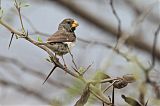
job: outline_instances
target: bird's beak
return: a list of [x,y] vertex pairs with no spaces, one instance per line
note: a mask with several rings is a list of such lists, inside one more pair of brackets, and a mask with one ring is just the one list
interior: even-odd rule
[[74,22],[72,24],[72,28],[74,28],[78,26],[79,26],[78,22],[74,20]]

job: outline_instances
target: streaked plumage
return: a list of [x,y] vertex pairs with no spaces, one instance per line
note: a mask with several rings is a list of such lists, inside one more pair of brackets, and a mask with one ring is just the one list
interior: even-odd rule
[[[74,31],[78,25],[78,24],[75,20],[68,18],[70,19],[65,19],[59,24],[58,31],[53,34],[52,36],[47,39],[47,44],[48,42],[47,47],[48,47],[56,54],[61,56],[67,54],[69,52],[68,48],[71,49],[73,47],[76,41],[76,36],[74,32]],[[73,42],[74,44],[72,44]]]

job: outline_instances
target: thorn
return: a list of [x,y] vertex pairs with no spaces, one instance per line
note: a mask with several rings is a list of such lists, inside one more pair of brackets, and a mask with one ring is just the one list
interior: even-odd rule
[[28,31],[27,29],[26,37],[28,37],[29,34]]
[[115,100],[114,96],[115,98],[114,94],[115,95],[114,91],[114,87],[113,86],[112,95],[112,105],[114,106],[114,98]]
[[93,62],[84,70],[86,71],[82,72],[82,75],[84,75],[89,69],[93,64]]
[[81,74],[77,69],[72,66],[71,66],[73,70],[79,74],[80,76]]
[[58,66],[54,66],[53,68],[48,75],[44,81],[42,85],[46,82],[52,73],[56,68]]
[[13,38],[14,34],[15,33],[11,32],[12,33],[11,37],[8,48],[9,49],[11,45]]

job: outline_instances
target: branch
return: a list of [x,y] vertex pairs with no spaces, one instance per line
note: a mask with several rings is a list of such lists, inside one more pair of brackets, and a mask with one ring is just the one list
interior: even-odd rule
[[17,2],[17,0],[13,0],[15,1],[15,6],[18,12],[19,17],[22,29],[22,32],[25,33],[25,29],[23,23],[21,14],[21,10],[20,3]]
[[[21,32],[20,32],[16,30],[10,26],[4,21],[1,19],[0,22],[0,24],[4,26],[6,28],[11,32],[12,32],[21,37],[25,39],[36,46],[37,46],[47,52],[50,56],[51,57],[53,57],[53,61],[57,67],[58,67],[72,76],[79,79],[80,80],[85,83],[87,83],[87,82],[84,78],[80,76],[75,73],[74,74],[71,70],[64,68],[66,67],[62,65],[59,61],[54,55],[47,47],[43,45],[39,45],[39,42],[37,42],[32,39],[27,35],[27,36]],[[110,104],[110,102],[106,96],[101,93],[102,92],[98,90],[95,86],[91,85],[90,87],[90,91],[93,93],[97,94],[104,103],[109,104]]]
[[[2,25],[9,30],[9,31],[14,33],[15,34],[20,36],[21,37],[22,37],[28,41],[36,46],[37,46],[47,52],[51,57],[56,57],[54,55],[50,50],[50,48],[49,50],[46,46],[42,45],[39,45],[39,42],[34,41],[34,40],[29,37],[27,36],[29,35],[26,35],[16,30],[9,25],[4,21],[1,19],[0,22],[1,26]],[[64,66],[58,61],[60,60],[55,59],[55,61],[54,61],[58,66],[59,68],[65,71],[69,74],[75,77],[78,77],[78,75],[74,73],[70,70],[68,69],[66,70]]]
[[156,57],[155,58],[156,49],[156,45],[158,40],[158,36],[160,31],[160,23],[159,25],[156,31],[155,31],[153,44],[152,55],[152,61],[151,66],[147,69],[149,70],[153,69],[155,65]]
[[110,5],[113,13],[118,22],[118,27],[117,40],[116,47],[118,44],[119,39],[121,36],[121,21],[114,7],[113,1],[115,0],[110,0]]

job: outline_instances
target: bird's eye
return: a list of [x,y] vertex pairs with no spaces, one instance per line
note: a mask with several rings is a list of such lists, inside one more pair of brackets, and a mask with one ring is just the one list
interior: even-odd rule
[[66,23],[71,24],[71,22],[69,21]]

